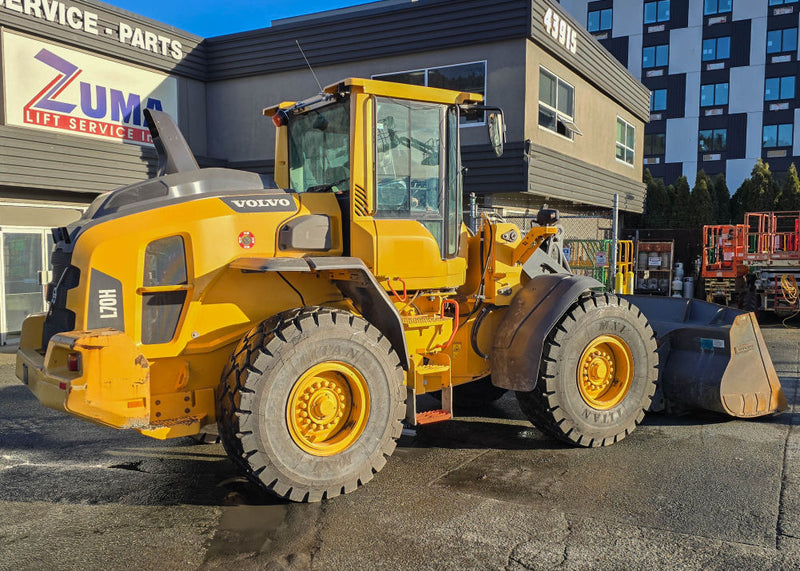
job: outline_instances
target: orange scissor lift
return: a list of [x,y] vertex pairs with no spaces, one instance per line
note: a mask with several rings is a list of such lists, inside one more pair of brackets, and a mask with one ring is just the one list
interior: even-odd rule
[[778,211],[776,212],[752,212],[745,215],[747,249],[745,253],[744,263],[748,266],[750,273],[756,275],[755,286],[757,292],[761,297],[761,308],[782,315],[791,315],[799,310],[797,281],[800,277],[800,211]]
[[745,224],[733,225],[706,225],[703,229],[703,249],[701,271],[701,275],[704,281],[706,300],[711,301],[723,302],[729,304],[736,301],[735,279],[743,270],[745,257],[747,229]]

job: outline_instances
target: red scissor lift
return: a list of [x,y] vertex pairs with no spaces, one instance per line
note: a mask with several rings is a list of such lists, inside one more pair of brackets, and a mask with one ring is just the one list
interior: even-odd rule
[[707,301],[723,302],[727,304],[736,301],[735,279],[743,266],[745,257],[747,228],[744,224],[736,225],[725,224],[721,225],[706,225],[703,229],[703,250],[701,270],[701,275],[704,281]]
[[792,314],[799,310],[797,283],[800,278],[800,211],[778,211],[776,212],[752,212],[745,215],[747,250],[745,254],[745,263],[756,277],[755,286],[757,291],[761,296],[761,309],[782,314]]

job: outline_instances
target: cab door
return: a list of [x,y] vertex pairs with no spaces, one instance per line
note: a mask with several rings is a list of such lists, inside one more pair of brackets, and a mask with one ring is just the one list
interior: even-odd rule
[[464,282],[465,260],[458,258],[460,238],[461,210],[461,195],[458,158],[458,116],[454,106],[380,97],[374,99],[374,180],[375,273],[382,278],[402,277],[409,289],[456,287]]

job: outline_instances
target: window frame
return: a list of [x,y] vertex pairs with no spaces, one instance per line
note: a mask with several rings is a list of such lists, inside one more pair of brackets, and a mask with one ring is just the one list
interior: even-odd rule
[[[625,141],[619,141],[616,127],[615,130],[615,145],[614,156],[616,161],[634,169],[636,161],[635,148],[636,127],[631,123],[617,115],[616,120],[615,127],[622,123],[625,127]],[[627,146],[628,133],[628,129],[632,129],[633,139],[633,146],[631,147]],[[624,159],[617,158],[617,148],[622,146]],[[627,161],[627,151],[631,151],[631,161]]]
[[[606,8],[593,10],[587,12],[587,30],[591,33],[598,33],[610,31],[613,29],[613,8]],[[611,15],[610,21],[608,27],[603,27],[603,17],[604,13],[610,13]],[[593,29],[592,28],[590,20],[592,14],[597,14],[598,20],[597,28]]]
[[[780,124],[765,124],[762,128],[762,149],[769,149],[792,148],[794,143],[794,123],[782,123]],[[775,128],[775,145],[766,145],[766,132],[768,128]],[[789,140],[788,144],[781,145],[781,130],[786,127],[789,127]]]
[[[671,20],[670,0],[649,0],[643,3],[643,24],[648,25],[657,24],[667,22]],[[655,5],[655,18],[651,20],[648,20],[647,15],[647,5]],[[666,17],[662,18],[659,15],[659,8],[666,3],[667,9]]]
[[[642,69],[651,69],[664,68],[669,66],[669,44],[658,44],[660,45],[648,46],[643,47],[642,56]],[[645,66],[645,51],[651,49],[653,50],[652,61],[653,59],[653,65]],[[666,48],[666,63],[658,65],[660,48]]]
[[[729,105],[729,82],[720,82],[718,83],[703,84],[700,88],[700,107],[702,108],[719,107]],[[712,100],[710,104],[703,104],[703,92],[704,88],[710,88],[712,89]],[[717,101],[718,97],[718,92],[722,86],[725,86],[725,101],[721,103]]]
[[[796,91],[796,76],[792,75],[785,76],[765,77],[764,98],[765,102],[783,101],[787,100],[794,99]],[[768,98],[768,82],[773,81],[773,80],[778,82],[777,87],[777,97]],[[784,96],[784,82],[791,79],[791,95],[787,96]]]
[[[727,152],[727,128],[718,128],[716,129],[702,129],[698,130],[698,152],[701,153]],[[705,132],[707,132],[711,134],[708,140],[712,141],[716,140],[716,134],[722,132],[724,133],[724,147],[719,148],[712,146],[706,149],[701,148],[701,133]]]
[[[727,14],[732,12],[732,8],[733,0],[704,0],[704,16],[712,16],[720,14]],[[720,10],[719,5],[723,2],[729,3],[727,9]],[[713,11],[709,11],[708,7],[710,3],[713,3],[715,7]]]
[[[574,133],[582,134],[575,124],[575,87],[571,84],[550,70],[543,66],[539,66],[539,79],[538,112],[540,116],[542,106],[548,111],[554,113],[555,117],[555,129],[549,127],[543,124],[537,119],[539,127],[564,138],[570,141],[574,141]],[[555,81],[555,107],[541,100],[541,77],[543,73],[551,76]],[[560,110],[558,97],[559,93],[559,83],[566,85],[570,88],[572,96],[572,115],[568,115]],[[564,125],[564,129],[568,134],[561,133],[558,129],[560,123]]]
[[[488,98],[488,60],[484,59],[459,63],[404,70],[370,75],[370,79],[381,81],[385,81],[384,77],[397,75],[424,72],[424,81],[423,86],[428,86],[428,82],[429,72],[434,70],[448,68],[478,64],[483,64],[484,74],[483,99],[484,105]],[[465,120],[458,126],[462,128],[467,127],[477,127],[486,126],[486,118],[484,112],[481,120],[471,121]]]
[[[664,111],[667,109],[668,101],[668,89],[664,88],[665,89],[656,89],[651,92],[651,96],[650,111],[651,113],[655,112]],[[655,106],[657,99],[655,94],[663,93],[663,106],[659,107]]]
[[[731,36],[719,36],[717,37],[703,39],[701,45],[701,61],[705,63],[731,59]],[[727,55],[723,57],[718,56],[720,40],[727,40]],[[706,58],[705,54],[706,50],[706,42],[713,42],[714,44],[713,53],[711,58]]]
[[[798,43],[798,27],[789,27],[785,28],[782,28],[767,30],[766,55],[772,55],[788,53],[794,53],[797,51]],[[770,35],[777,32],[780,33],[779,49],[777,50],[770,51]],[[794,46],[788,48],[784,45],[785,41],[786,32],[794,32]]]
[[[666,143],[666,133],[645,133],[644,138],[643,156],[660,156],[665,155]],[[657,153],[655,152],[647,152],[653,150],[653,138],[658,137],[661,139],[661,145],[662,151]],[[647,143],[649,138],[650,144]]]

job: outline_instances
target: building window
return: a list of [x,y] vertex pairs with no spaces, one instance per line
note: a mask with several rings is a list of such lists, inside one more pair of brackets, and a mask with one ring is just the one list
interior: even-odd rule
[[723,13],[728,13],[732,11],[732,0],[704,0],[704,13],[706,16],[718,14]]
[[726,37],[722,37],[706,39],[703,40],[702,49],[702,61],[711,61],[727,59],[730,57],[730,52],[731,38],[727,35]]
[[633,166],[634,162],[635,127],[621,118],[617,117],[616,142],[615,151],[615,155],[617,159]]
[[644,134],[644,155],[648,156],[653,155],[665,155],[665,141],[666,135],[663,133],[655,133],[653,134]]
[[666,109],[667,103],[667,89],[659,89],[651,92],[650,108],[651,112],[656,111],[662,111]]
[[787,28],[778,30],[770,30],[767,34],[767,53],[771,54],[776,53],[797,51],[797,28]]
[[714,151],[725,151],[727,146],[727,129],[712,129],[708,130],[701,130],[698,134],[698,139],[699,149],[701,152]]
[[613,9],[605,9],[603,10],[597,10],[588,12],[588,19],[587,28],[589,32],[598,32],[612,30],[612,21]]
[[789,123],[790,124],[768,125],[763,126],[763,148],[790,147],[793,145],[793,124]]
[[769,6],[777,6],[785,4],[790,4],[795,3],[799,0],[769,0]]
[[[372,79],[447,89],[480,94],[486,97],[486,61],[481,61],[447,66],[437,67],[393,73],[372,75]],[[469,118],[463,114],[460,117],[460,124],[477,125],[484,123],[484,116],[483,113]]]
[[701,107],[706,107],[726,105],[728,104],[728,98],[729,84],[726,82],[724,83],[701,85]]
[[651,46],[643,48],[642,68],[644,69],[658,67],[664,67],[668,65],[669,61],[669,44],[663,44],[665,45]]
[[786,76],[782,77],[767,78],[765,81],[765,101],[773,101],[790,99],[794,98],[795,90],[795,76]]
[[539,125],[570,139],[574,139],[574,133],[581,134],[574,123],[574,88],[563,80],[544,69],[540,67],[539,90]]
[[670,0],[657,0],[657,1],[644,2],[644,24],[649,24],[669,21],[670,15]]

